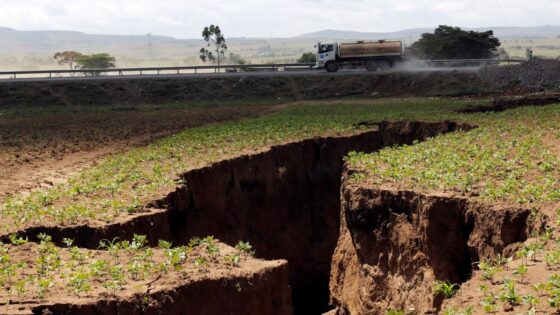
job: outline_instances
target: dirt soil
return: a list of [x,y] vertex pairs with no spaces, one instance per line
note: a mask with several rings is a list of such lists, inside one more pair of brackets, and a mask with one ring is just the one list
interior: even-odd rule
[[132,108],[125,111],[105,109],[99,110],[94,109],[39,113],[0,114],[0,199],[10,194],[32,190],[39,187],[50,186],[67,180],[69,176],[90,165],[104,156],[112,153],[125,151],[135,146],[148,144],[154,140],[180,131],[184,129],[216,122],[220,122],[254,116],[270,111],[271,107],[256,105],[230,107],[208,107],[181,109],[140,110]]
[[417,96],[485,95],[503,92],[503,88],[489,89],[487,82],[482,81],[475,72],[452,71],[446,72],[438,72],[372,74],[329,76],[319,76],[295,75],[284,77],[244,77],[153,79],[130,79],[101,81],[60,82],[16,82],[0,84],[0,109],[10,106],[35,107],[46,106],[115,104],[119,105],[134,106],[138,104],[162,104],[198,100],[227,100],[252,98],[317,99],[350,96],[395,96],[400,97]]

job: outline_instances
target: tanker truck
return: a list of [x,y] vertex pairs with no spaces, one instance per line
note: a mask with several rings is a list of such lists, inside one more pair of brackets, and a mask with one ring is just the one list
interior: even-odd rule
[[380,40],[378,41],[361,41],[349,43],[320,43],[316,46],[318,49],[315,68],[324,68],[329,72],[336,72],[340,68],[349,65],[365,67],[369,71],[384,70],[388,70],[401,60],[403,56],[403,45],[401,41],[393,41]]

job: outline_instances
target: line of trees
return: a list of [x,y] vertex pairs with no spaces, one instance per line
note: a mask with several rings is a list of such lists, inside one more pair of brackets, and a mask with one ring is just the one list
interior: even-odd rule
[[68,65],[71,70],[80,69],[107,69],[116,67],[116,58],[106,53],[93,54],[89,55],[85,55],[75,51],[65,51],[63,52],[57,52],[53,57],[59,65]]

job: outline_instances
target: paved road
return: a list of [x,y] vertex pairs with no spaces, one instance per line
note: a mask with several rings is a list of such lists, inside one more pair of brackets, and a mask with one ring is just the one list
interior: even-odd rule
[[221,78],[226,77],[230,78],[241,77],[275,77],[298,76],[334,76],[357,75],[364,75],[411,72],[419,73],[426,72],[448,72],[452,71],[471,72],[477,71],[480,67],[415,67],[417,68],[399,69],[394,69],[387,71],[370,72],[360,69],[344,70],[334,73],[328,73],[323,70],[309,70],[287,71],[272,72],[272,71],[255,72],[217,73],[161,74],[160,75],[154,74],[115,76],[81,77],[64,77],[42,78],[29,78],[7,79],[0,79],[0,83],[7,82],[26,82],[59,81],[79,81],[112,80],[149,79],[187,78]]

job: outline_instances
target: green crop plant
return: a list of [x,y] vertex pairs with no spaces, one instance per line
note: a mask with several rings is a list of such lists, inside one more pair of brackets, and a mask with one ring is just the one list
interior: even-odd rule
[[93,260],[89,265],[89,270],[91,274],[94,278],[97,278],[103,276],[108,273],[109,264],[110,263],[104,260]]
[[15,283],[13,281],[17,275],[23,272],[27,267],[27,263],[21,262],[11,263],[9,256],[5,253],[0,259],[0,285],[10,287]]
[[16,295],[19,298],[21,298],[26,292],[27,279],[21,279],[23,280],[16,281],[11,288],[11,293]]
[[560,289],[558,288],[554,288],[550,290],[548,301],[549,306],[557,310],[558,311],[560,311]]
[[219,254],[219,249],[215,240],[213,236],[208,236],[200,241],[200,244],[204,246],[205,246],[206,252],[212,256]]
[[441,295],[445,298],[447,299],[452,297],[460,287],[458,284],[453,284],[448,281],[441,281],[437,280],[433,287],[433,292],[435,296]]
[[38,237],[40,241],[38,248],[38,258],[36,259],[36,263],[38,266],[38,274],[44,277],[49,273],[57,271],[61,266],[61,258],[59,252],[59,250],[52,241],[52,239],[50,236],[43,234],[39,234]]
[[232,254],[230,255],[225,255],[223,258],[225,263],[233,267],[238,266],[240,261],[240,255],[238,254]]
[[511,263],[511,258],[507,258],[500,254],[498,254],[492,259],[493,263],[497,266],[506,266],[510,261]]
[[513,273],[513,275],[520,278],[520,281],[524,281],[524,279],[528,271],[528,269],[527,265],[523,264],[520,264]]
[[560,250],[552,250],[554,251],[547,252],[545,255],[544,260],[548,268],[553,270],[558,268],[560,264]]
[[158,245],[159,248],[162,249],[166,250],[171,249],[172,245],[172,243],[164,240],[159,240]]
[[72,288],[75,295],[79,297],[81,293],[82,294],[86,294],[90,292],[92,288],[90,282],[90,274],[89,274],[83,270],[80,270],[70,276],[69,283]]
[[134,250],[138,250],[144,248],[148,243],[147,237],[144,235],[140,235],[134,234],[133,239],[128,248]]
[[522,299],[524,304],[528,305],[529,307],[529,312],[531,312],[534,314],[536,311],[537,306],[540,304],[540,299],[537,297],[530,295],[524,295]]
[[207,269],[208,261],[203,257],[198,257],[194,259],[194,265],[200,268],[201,271],[206,271]]
[[121,266],[110,266],[109,269],[110,279],[109,279],[101,285],[110,292],[109,293],[114,295],[117,290],[121,290],[125,282],[126,278],[125,272]]
[[527,259],[533,257],[535,254],[529,247],[525,245],[523,248],[519,250],[515,253],[517,257],[521,259],[521,263],[522,265],[526,265],[527,263]]
[[545,230],[540,236],[540,241],[541,241],[543,245],[545,245],[553,238],[554,232],[553,228],[549,226],[547,226]]
[[543,250],[544,246],[544,244],[540,242],[533,242],[523,246],[527,248],[528,256],[526,257],[530,257],[533,262],[536,262],[538,258],[538,254]]
[[404,311],[400,310],[391,310],[393,309],[386,311],[386,315],[405,315]]
[[38,294],[39,298],[44,298],[51,288],[54,286],[53,281],[51,278],[39,278],[37,279],[38,289]]
[[71,255],[71,259],[78,262],[82,262],[88,258],[87,253],[84,251],[75,246],[72,246],[69,250]]
[[498,308],[497,303],[498,299],[496,297],[493,293],[489,293],[487,294],[486,294],[481,302],[481,304],[485,313],[496,313]]
[[255,254],[255,252],[251,244],[248,242],[239,241],[236,245],[235,248],[239,251],[245,254],[250,256],[254,256]]
[[473,313],[473,307],[469,306],[464,310],[459,310],[453,307],[449,307],[444,310],[442,314],[445,315],[472,315]]
[[165,254],[167,256],[169,265],[173,267],[176,271],[182,268],[182,264],[186,261],[187,257],[187,248],[183,247],[178,247],[176,248],[172,248],[166,249]]
[[491,261],[482,261],[478,263],[478,267],[481,271],[481,278],[482,280],[493,281],[495,274],[503,270],[502,269],[499,265],[496,265]]
[[507,278],[504,282],[502,293],[499,297],[499,301],[507,303],[512,306],[515,306],[520,304],[522,300],[521,296],[517,293],[514,282],[508,279]]
[[16,246],[18,246],[26,244],[28,241],[27,237],[25,238],[17,236],[19,235],[14,234],[10,234],[9,237],[10,243]]
[[108,240],[101,240],[99,243],[98,249],[105,250],[106,250],[111,253],[112,257],[118,257],[119,254],[123,247],[123,245],[119,240],[118,238],[114,238],[114,239],[110,241]]
[[546,283],[535,283],[537,284],[533,284],[531,287],[538,297],[540,297],[544,296],[544,294],[548,287]]
[[188,248],[193,249],[191,248],[195,248],[201,245],[203,240],[197,237],[193,237],[195,238],[190,239],[188,244]]

